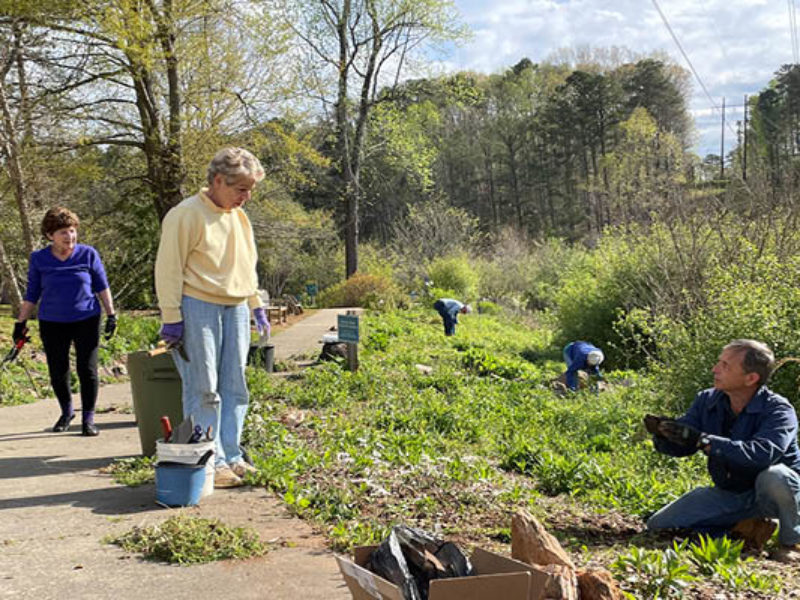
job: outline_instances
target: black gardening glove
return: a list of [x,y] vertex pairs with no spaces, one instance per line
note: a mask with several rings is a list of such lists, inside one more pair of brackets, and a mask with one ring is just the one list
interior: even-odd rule
[[12,336],[13,341],[15,345],[21,340],[29,341],[29,338],[27,337],[28,329],[25,321],[19,321],[15,322],[13,331]]
[[648,432],[653,435],[660,435],[658,428],[659,424],[664,421],[669,419],[666,417],[653,415],[648,413],[643,419],[645,427]]
[[116,314],[112,314],[107,316],[105,326],[104,335],[104,339],[107,341],[111,339],[114,335],[117,328],[117,318]]
[[672,420],[662,420],[658,426],[658,433],[668,441],[677,445],[694,448],[697,448],[701,432],[692,426]]

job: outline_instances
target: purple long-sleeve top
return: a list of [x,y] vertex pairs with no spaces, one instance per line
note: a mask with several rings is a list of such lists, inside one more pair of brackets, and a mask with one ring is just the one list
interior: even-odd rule
[[50,246],[32,253],[30,257],[27,288],[24,299],[34,304],[40,301],[38,316],[40,320],[60,322],[75,322],[98,315],[101,310],[100,303],[96,295],[109,287],[104,267],[98,253],[92,246],[77,244],[71,255],[65,260],[60,260],[53,254]]

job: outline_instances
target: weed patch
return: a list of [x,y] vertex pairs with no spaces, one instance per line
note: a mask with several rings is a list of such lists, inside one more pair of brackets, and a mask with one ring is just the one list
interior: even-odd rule
[[123,458],[115,460],[108,466],[101,470],[111,475],[113,480],[119,484],[134,487],[154,482],[155,476],[155,471],[154,467],[155,459],[151,457],[134,457],[130,458]]
[[240,527],[232,528],[216,520],[180,515],[168,519],[159,525],[144,528],[136,527],[129,532],[105,541],[119,546],[127,551],[140,553],[150,560],[186,565],[211,562],[228,559],[244,559],[265,554],[267,550],[254,531]]

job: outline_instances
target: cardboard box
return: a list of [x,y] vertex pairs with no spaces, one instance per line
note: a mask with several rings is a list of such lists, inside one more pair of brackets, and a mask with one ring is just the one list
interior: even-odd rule
[[[530,565],[477,548],[473,553],[471,561],[475,575],[466,577],[440,579],[431,581],[428,600],[533,600],[540,596],[534,585],[534,577]],[[354,549],[354,561],[344,557],[336,556],[341,572],[354,600],[404,600],[401,590],[397,586],[364,568],[376,546],[367,546]]]

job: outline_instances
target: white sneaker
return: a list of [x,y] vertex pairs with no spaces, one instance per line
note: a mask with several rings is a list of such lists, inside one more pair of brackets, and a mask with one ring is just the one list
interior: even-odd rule
[[214,480],[214,488],[230,488],[242,486],[244,483],[240,477],[227,465],[220,465],[215,467]]
[[246,474],[255,474],[259,472],[255,467],[244,461],[237,461],[237,462],[230,464],[230,470],[236,475],[241,478],[244,478]]

